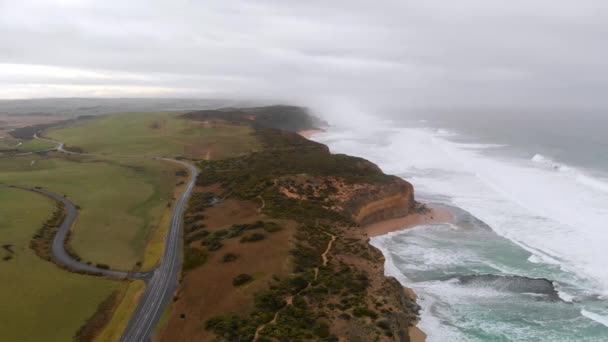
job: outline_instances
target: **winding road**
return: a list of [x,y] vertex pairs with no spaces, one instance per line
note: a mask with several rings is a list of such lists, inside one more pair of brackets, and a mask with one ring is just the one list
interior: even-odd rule
[[100,268],[74,259],[66,252],[64,243],[69,233],[70,229],[76,218],[78,211],[74,204],[66,198],[50,191],[40,188],[25,187],[19,186],[12,186],[12,187],[31,191],[43,194],[56,200],[63,203],[67,213],[65,218],[53,239],[51,248],[51,252],[56,262],[71,270],[97,274],[109,277],[122,279],[129,278],[146,280],[151,277],[152,272],[132,272]]
[[67,215],[53,240],[52,252],[59,262],[73,269],[97,273],[116,278],[130,278],[143,279],[147,281],[146,289],[140,298],[137,306],[121,338],[123,342],[149,341],[157,324],[161,317],[177,286],[178,275],[181,269],[181,251],[182,243],[181,239],[182,219],[186,204],[193,190],[199,171],[195,166],[183,161],[168,158],[140,156],[93,154],[73,152],[64,149],[64,143],[50,139],[40,137],[35,133],[34,138],[53,142],[58,144],[53,150],[71,154],[94,156],[146,158],[156,160],[163,160],[179,164],[189,169],[189,177],[184,190],[174,205],[170,226],[166,238],[164,254],[159,266],[152,271],[144,272],[132,272],[101,269],[97,267],[80,262],[71,258],[64,249],[64,242],[77,214],[77,210],[73,203],[61,196],[46,190],[37,188],[22,188],[44,194],[62,202],[67,210]]

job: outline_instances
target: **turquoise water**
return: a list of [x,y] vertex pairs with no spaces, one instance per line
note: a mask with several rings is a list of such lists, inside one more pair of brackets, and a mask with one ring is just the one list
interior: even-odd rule
[[[425,311],[422,329],[431,332],[431,341],[602,341],[608,336],[608,327],[582,315],[581,310],[592,310],[608,316],[607,304],[587,289],[577,286],[582,280],[556,266],[530,262],[531,254],[510,241],[495,234],[490,228],[467,213],[451,208],[459,214],[455,223],[423,226],[375,238],[371,242],[388,256],[386,268],[389,274],[395,276],[419,293],[419,300]],[[488,282],[482,280],[463,284],[458,278],[464,275],[489,275],[504,276]],[[533,283],[533,277],[550,279],[547,284],[557,290],[562,298],[553,296],[546,288],[538,289]],[[518,275],[514,280],[508,276]]]

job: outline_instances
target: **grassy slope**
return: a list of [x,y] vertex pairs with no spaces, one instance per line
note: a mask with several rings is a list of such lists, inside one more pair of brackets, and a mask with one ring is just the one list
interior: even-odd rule
[[[117,286],[115,282],[100,278],[69,273],[62,270],[53,264],[39,259],[28,246],[30,240],[42,223],[54,209],[53,203],[44,196],[23,190],[2,188],[0,192],[0,244],[13,244],[15,253],[14,258],[9,261],[0,260],[0,318],[2,334],[1,339],[5,341],[69,341],[75,332],[95,311],[99,302],[106,298]],[[6,251],[1,249],[0,256],[4,256]]]
[[150,232],[155,230],[164,211],[175,183],[175,168],[171,165],[150,160],[130,159],[101,160],[85,157],[55,158],[47,159],[36,156],[26,156],[0,160],[0,182],[13,184],[42,186],[60,194],[65,194],[76,204],[82,208],[74,228],[71,245],[84,260],[96,263],[104,263],[116,268],[129,269],[138,261],[142,260],[143,252]]
[[129,113],[101,117],[93,120],[84,121],[68,127],[49,130],[45,135],[62,141],[71,146],[77,146],[88,152],[97,153],[163,156],[183,156],[189,158],[204,158],[208,150],[212,151],[214,155],[225,157],[237,156],[259,148],[256,139],[250,135],[251,131],[250,127],[221,124],[211,127],[206,127],[178,117],[176,113]]

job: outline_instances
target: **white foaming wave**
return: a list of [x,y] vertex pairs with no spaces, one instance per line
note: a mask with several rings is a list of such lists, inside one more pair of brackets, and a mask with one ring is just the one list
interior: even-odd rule
[[532,263],[539,264],[543,263],[545,264],[560,265],[559,261],[545,254],[537,252],[531,252],[533,253],[527,260]]
[[569,303],[573,303],[576,297],[572,294],[571,294],[564,290],[562,286],[558,283],[556,282],[552,282],[553,286],[556,290],[560,299],[564,301]]
[[[367,138],[364,143],[358,140],[328,142],[333,151],[361,156],[377,164],[389,174],[407,174],[409,170],[416,170],[415,186],[431,193],[445,194],[453,204],[468,211],[491,226],[494,231],[518,244],[536,256],[530,258],[530,262],[558,263],[563,269],[580,274],[582,279],[591,279],[597,291],[608,294],[608,271],[605,267],[605,247],[608,243],[608,236],[605,232],[605,224],[608,220],[608,195],[588,188],[558,172],[549,172],[544,168],[526,166],[522,162],[490,158],[479,150],[465,148],[440,136],[430,129],[406,128],[399,130],[394,130],[383,136],[383,144],[373,144],[373,139]],[[420,170],[434,170],[432,174],[425,176]],[[543,156],[537,156],[535,160],[544,160]]]
[[608,317],[603,315],[598,314],[584,309],[581,309],[580,314],[590,319],[607,327],[608,327]]
[[535,154],[531,159],[533,162],[538,163],[553,170],[561,172],[571,177],[581,184],[589,187],[593,189],[605,192],[608,192],[608,182],[587,175],[583,172],[573,167],[563,164],[556,162],[553,160],[540,154]]
[[454,145],[459,147],[462,148],[475,150],[486,149],[499,148],[506,147],[509,145],[503,144],[491,144],[471,143],[453,143]]
[[457,135],[457,134],[446,129],[437,129],[436,132],[436,134],[443,136],[453,136]]
[[380,235],[382,236],[373,237],[369,243],[376,248],[381,251],[385,259],[384,270],[384,275],[393,277],[399,281],[403,286],[408,286],[409,281],[405,275],[401,272],[395,264],[392,255],[389,251],[386,245],[387,240],[391,237],[387,235]]
[[[531,246],[535,251],[543,251],[545,255],[559,256],[563,266],[567,267],[570,271],[583,272],[587,278],[594,278],[602,283],[600,291],[604,292],[608,291],[608,273],[602,265],[605,261],[599,256],[603,255],[604,247],[608,242],[608,235],[604,234],[604,223],[608,218],[608,211],[605,205],[608,201],[608,197],[599,193],[589,191],[575,182],[542,170],[522,167],[514,163],[491,159],[456,147],[451,142],[436,137],[435,142],[447,157],[458,160],[476,178],[494,192],[494,196],[490,193],[487,199],[492,200],[505,206],[502,210],[498,208],[493,208],[470,197],[479,195],[463,189],[464,193],[457,195],[456,204],[470,211],[491,225],[495,231],[521,245]],[[517,217],[518,225],[514,225],[512,217]]]
[[400,232],[393,232],[372,238],[369,243],[373,246],[381,251],[385,259],[384,272],[385,276],[391,276],[398,280],[401,285],[405,287],[410,287],[416,291],[417,301],[421,308],[421,319],[417,325],[426,335],[426,342],[442,342],[446,340],[457,342],[466,340],[456,329],[448,325],[442,323],[440,319],[432,313],[432,309],[436,301],[430,293],[424,291],[424,286],[418,287],[419,283],[411,283],[407,277],[399,270],[394,261],[393,255],[388,248],[388,242],[396,235]]

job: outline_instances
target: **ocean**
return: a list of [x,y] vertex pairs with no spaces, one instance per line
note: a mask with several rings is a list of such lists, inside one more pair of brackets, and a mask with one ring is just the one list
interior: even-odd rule
[[446,207],[454,213],[455,223],[425,225],[373,238],[371,243],[384,253],[386,259],[385,272],[416,291],[422,310],[419,326],[428,336],[429,341],[608,341],[608,133],[608,115],[604,113],[481,113],[426,113],[397,116],[390,120],[363,120],[364,124],[346,121],[331,125],[327,132],[312,138],[329,146],[332,152],[363,157],[377,164],[387,173],[399,176],[414,184],[417,200]]

